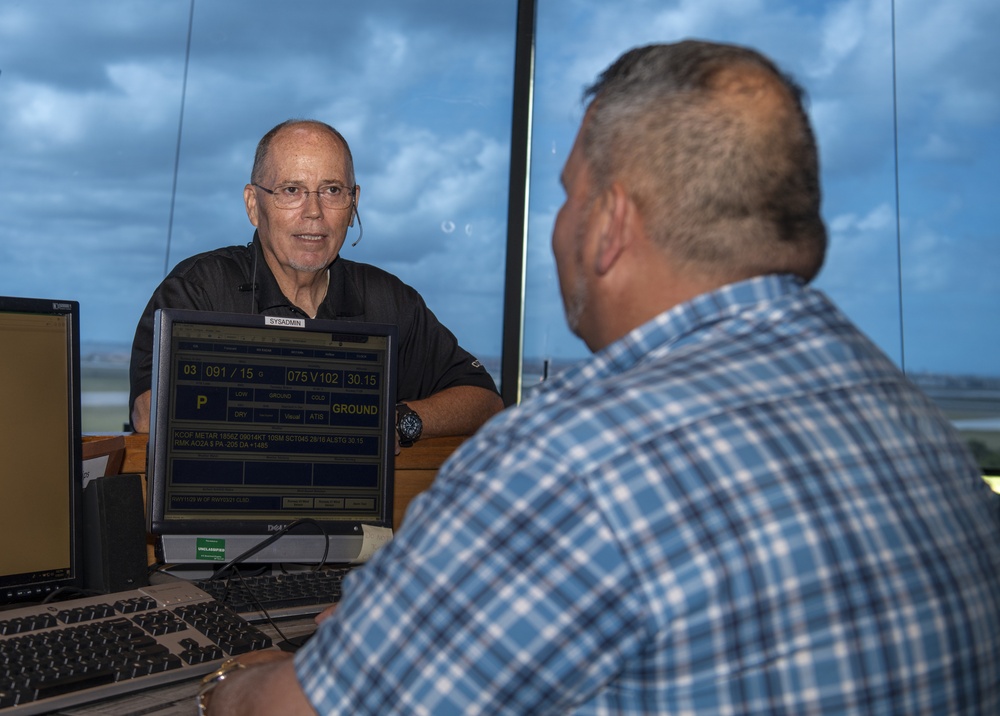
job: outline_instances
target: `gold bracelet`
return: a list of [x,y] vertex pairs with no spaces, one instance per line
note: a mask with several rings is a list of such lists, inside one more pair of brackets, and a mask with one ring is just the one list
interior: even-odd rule
[[227,678],[230,672],[245,669],[248,667],[234,657],[228,659],[221,664],[217,670],[209,674],[203,678],[196,698],[197,702],[199,716],[207,716],[207,707],[211,693],[217,685]]

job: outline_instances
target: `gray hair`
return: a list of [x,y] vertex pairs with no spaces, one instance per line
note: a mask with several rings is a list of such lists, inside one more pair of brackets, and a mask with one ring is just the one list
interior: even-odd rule
[[803,104],[804,92],[761,53],[742,47],[689,40],[674,44],[641,47],[628,51],[606,69],[583,97],[590,100],[582,136],[583,150],[599,191],[618,181],[637,204],[649,235],[676,259],[697,265],[699,269],[734,278],[789,271],[811,281],[822,267],[826,246],[826,230],[821,217],[818,150]]

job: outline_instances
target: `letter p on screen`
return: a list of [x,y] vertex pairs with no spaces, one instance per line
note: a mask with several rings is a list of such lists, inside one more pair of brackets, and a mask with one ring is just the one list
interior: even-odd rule
[[204,395],[197,395],[196,398],[196,409],[200,409],[207,404],[208,400],[208,396]]

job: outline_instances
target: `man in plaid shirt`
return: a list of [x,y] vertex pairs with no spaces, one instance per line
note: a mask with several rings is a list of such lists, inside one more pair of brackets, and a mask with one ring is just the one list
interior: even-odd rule
[[535,398],[492,419],[445,464],[432,487],[415,500],[397,537],[346,583],[343,601],[294,659],[246,658],[267,663],[234,674],[209,701],[210,713],[619,714],[1000,713],[1000,509],[959,437],[931,402],[810,283],[822,264],[827,236],[821,219],[817,151],[798,88],[761,55],[745,48],[696,41],[634,49],[601,75],[561,178],[567,194],[552,239],[568,322],[595,356],[549,381]]

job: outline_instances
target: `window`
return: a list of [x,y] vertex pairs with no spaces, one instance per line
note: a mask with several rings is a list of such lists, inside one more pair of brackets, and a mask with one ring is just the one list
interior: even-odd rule
[[750,45],[767,53],[806,88],[821,155],[825,216],[830,234],[830,250],[818,283],[909,375],[931,393],[969,440],[984,465],[1000,468],[1000,333],[992,328],[1000,301],[996,190],[1000,161],[996,130],[1000,115],[1000,81],[992,70],[1000,60],[994,37],[1000,22],[995,2],[971,0],[945,5],[887,0],[800,2],[777,0],[756,3],[636,1],[624,4],[584,1],[538,0],[536,68],[523,366],[526,392],[548,371],[587,355],[585,346],[566,331],[549,242],[555,215],[563,199],[557,180],[582,116],[581,92],[620,53],[631,46],[693,37]]
[[469,350],[499,366],[516,3],[413,2],[402,0],[365,4],[302,0],[290,5],[260,0],[150,3],[145,0],[106,0],[100,3],[42,0],[0,6],[0,183],[4,220],[0,230],[0,294],[80,300],[84,349],[84,431],[120,431],[127,418],[127,358],[135,324],[153,289],[173,265],[189,255],[253,238],[241,199],[258,139],[272,126],[290,117],[313,117],[329,122],[345,133],[355,156],[364,239],[355,247],[357,225],[349,235],[342,255],[392,271],[421,292],[431,308]]
[[[126,419],[128,345],[141,309],[167,269],[193,253],[251,240],[241,196],[257,139],[275,123],[297,115],[326,119],[344,132],[355,151],[365,236],[357,246],[345,245],[344,257],[385,267],[421,291],[434,312],[499,375],[517,2],[386,1],[370,6],[311,0],[285,5],[259,0],[174,2],[41,0],[0,6],[0,171],[0,294],[79,299],[83,308],[86,431],[119,430]],[[999,48],[1000,11],[993,0],[930,3],[925,0],[765,0],[761,2],[633,0],[622,2],[538,0],[522,376],[526,392],[545,375],[586,355],[586,348],[565,327],[549,242],[554,216],[563,199],[557,179],[582,115],[581,91],[619,53],[635,44],[700,37],[753,45],[772,56],[807,88],[820,146],[831,249],[817,285],[829,293],[894,360],[933,395],[967,436],[984,465],[1000,466],[1000,338],[991,325],[1000,300],[996,243],[1000,101]]]

